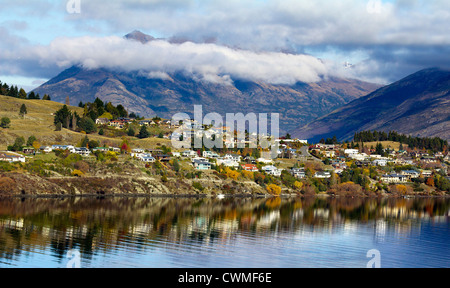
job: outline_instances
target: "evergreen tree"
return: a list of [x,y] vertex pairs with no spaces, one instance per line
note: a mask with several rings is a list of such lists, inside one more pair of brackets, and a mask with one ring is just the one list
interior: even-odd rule
[[138,135],[139,140],[140,139],[144,139],[149,137],[150,135],[150,134],[147,129],[145,125],[143,126],[142,126]]
[[25,117],[25,116],[28,112],[27,113],[27,108],[25,104],[22,104],[21,109],[20,107],[19,115],[23,117]]

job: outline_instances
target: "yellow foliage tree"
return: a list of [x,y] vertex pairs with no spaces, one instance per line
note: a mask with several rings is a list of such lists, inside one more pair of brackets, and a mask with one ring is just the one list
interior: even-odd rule
[[240,174],[239,172],[231,170],[232,169],[228,169],[227,173],[227,177],[233,179],[233,180],[237,180],[239,178]]
[[303,187],[303,183],[298,181],[295,181],[294,186],[296,189],[301,190]]
[[279,196],[281,193],[281,187],[278,186],[274,184],[270,184],[272,185],[267,186],[267,190],[269,194],[276,196]]

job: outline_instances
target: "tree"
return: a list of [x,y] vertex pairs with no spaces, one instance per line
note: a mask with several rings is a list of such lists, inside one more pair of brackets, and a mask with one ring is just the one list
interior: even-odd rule
[[133,137],[135,136],[135,132],[133,128],[131,127],[130,127],[127,133],[128,136]]
[[55,126],[59,123],[61,123],[62,127],[68,129],[70,124],[70,119],[72,118],[72,114],[70,110],[68,109],[67,105],[64,105],[61,109],[56,112],[54,118],[54,122]]
[[92,133],[97,131],[97,128],[94,122],[91,118],[87,117],[85,117],[81,119],[78,124],[79,129],[86,132],[88,134]]
[[150,137],[150,134],[147,129],[145,125],[143,126],[142,126],[138,135],[139,140],[140,139],[144,139]]
[[32,146],[33,144],[37,139],[34,135],[33,135],[29,137],[26,144],[28,146]]
[[15,143],[13,145],[11,150],[14,151],[22,151],[23,147],[23,146],[25,143],[25,139],[22,137],[18,137],[17,139],[16,137]]
[[25,104],[22,104],[21,108],[20,109],[19,115],[23,117],[25,117],[25,116],[27,113],[27,108]]
[[272,185],[267,186],[267,188],[266,188],[269,194],[276,196],[279,196],[280,195],[282,190],[281,187],[278,186],[274,184],[270,184]]
[[103,134],[104,136],[104,132],[103,128],[101,128],[98,133],[98,134],[102,136]]
[[1,117],[0,126],[0,127],[6,129],[7,127],[8,129],[11,122],[11,120],[7,117],[3,117],[2,119]]
[[24,99],[28,98],[27,97],[27,94],[23,88],[21,88],[19,92],[19,98]]
[[50,96],[46,94],[45,94],[42,99],[42,100],[49,101],[51,100]]

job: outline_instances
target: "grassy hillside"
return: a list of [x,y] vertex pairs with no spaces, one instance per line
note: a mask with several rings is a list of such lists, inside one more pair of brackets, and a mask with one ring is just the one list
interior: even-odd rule
[[[397,151],[399,150],[401,143],[400,142],[386,141],[383,141],[379,142],[364,142],[364,146],[368,148],[372,148],[371,147],[375,148],[378,143],[380,143],[382,144],[384,148],[388,148],[393,149]],[[403,149],[405,149],[409,146],[405,144],[402,144],[403,145]]]
[[[6,150],[8,145],[12,145],[17,137],[24,137],[26,141],[33,134],[42,145],[63,144],[77,145],[86,135],[65,129],[61,131],[55,131],[55,126],[53,125],[54,113],[61,108],[64,104],[51,101],[21,99],[3,96],[0,96],[0,118],[7,117],[11,120],[10,128],[6,129],[0,128],[0,150]],[[139,140],[136,138],[127,137],[132,147],[153,148],[160,145],[170,145],[170,141],[163,139],[158,139],[154,138]],[[95,133],[88,135],[89,139],[98,141],[102,144],[112,146],[117,146],[122,142],[122,138],[114,137],[105,137]],[[22,104],[26,105],[28,113],[23,119],[19,114],[19,111]],[[70,111],[76,111],[79,115],[83,114],[83,108],[69,106]]]

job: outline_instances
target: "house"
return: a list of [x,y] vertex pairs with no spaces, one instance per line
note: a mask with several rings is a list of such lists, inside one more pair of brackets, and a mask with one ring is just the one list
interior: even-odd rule
[[193,163],[194,168],[197,170],[210,170],[212,166],[212,163],[205,161],[204,161],[200,159],[195,159]]
[[357,154],[359,153],[359,150],[355,149],[345,149],[344,152],[344,154],[348,155]]
[[241,162],[241,160],[242,156],[234,154],[228,154],[223,157],[224,160],[229,160],[237,162]]
[[334,158],[336,155],[335,151],[321,151],[321,154],[326,157],[330,158]]
[[262,168],[262,171],[270,175],[278,177],[281,176],[281,170],[275,167],[275,166],[269,165],[271,166],[266,166]]
[[233,167],[237,168],[239,167],[239,163],[235,161],[221,158],[218,158],[217,161],[217,165],[222,165],[226,167]]
[[138,159],[143,162],[148,163],[152,163],[156,162],[156,160],[151,154],[145,153],[147,154],[139,154],[137,157],[136,155],[137,159]]
[[190,157],[188,158],[196,157],[198,156],[197,152],[191,150],[187,150],[185,151],[180,154],[184,157]]
[[0,161],[7,162],[11,162],[9,163],[16,162],[20,162],[24,163],[26,162],[26,158],[23,156],[19,154],[11,152],[7,151],[9,152],[0,152]]
[[171,152],[172,156],[177,158],[181,157],[181,153],[179,152]]
[[391,174],[387,175],[382,175],[381,180],[382,182],[387,183],[403,183],[407,182],[408,177],[406,175],[396,174]]
[[24,147],[22,150],[23,153],[29,155],[33,154],[37,151],[32,147]]
[[421,162],[428,163],[437,163],[439,162],[438,159],[434,158],[436,157],[430,156],[424,156],[421,158]]
[[264,158],[258,158],[256,161],[259,163],[269,164],[273,163],[273,160]]
[[257,162],[255,158],[251,156],[248,156],[244,158],[244,161],[249,164],[256,164]]
[[290,172],[292,176],[296,177],[297,178],[302,179],[306,177],[306,176],[304,168],[292,168]]
[[405,176],[409,179],[407,180],[415,179],[420,177],[420,173],[414,170],[404,170],[403,172],[402,170],[400,174]]
[[88,149],[83,147],[79,148],[75,148],[75,152],[74,153],[85,157],[89,156],[91,153],[92,152]]
[[121,120],[114,120],[109,123],[109,126],[115,127],[117,129],[123,129],[125,126],[126,122]]
[[204,156],[202,157],[209,158],[219,158],[219,155],[217,153],[210,151],[203,151],[202,155]]
[[53,152],[55,150],[60,150],[64,151],[67,150],[71,153],[75,153],[75,147],[71,145],[53,145],[52,148]]
[[49,146],[43,146],[39,148],[41,149],[40,150],[43,152],[47,153],[51,153],[53,151],[51,147]]
[[142,126],[149,126],[153,124],[151,123],[155,123],[153,121],[149,120],[141,120],[143,121],[139,121],[139,125]]
[[324,172],[317,172],[314,174],[314,178],[322,179],[326,179],[331,178],[331,173],[327,171],[322,171]]
[[387,160],[383,159],[377,159],[373,161],[372,160],[372,165],[376,166],[385,167],[387,164]]
[[108,125],[110,122],[111,121],[107,118],[97,118],[96,120],[96,124],[99,125]]
[[162,154],[157,154],[153,156],[158,160],[163,162],[167,162],[171,160],[171,156],[170,155]]
[[254,172],[258,172],[259,170],[256,165],[252,164],[243,164],[245,165],[241,165],[242,169],[246,171]]
[[97,151],[104,153],[108,153],[106,152],[110,151],[110,149],[106,147],[97,147],[91,150],[94,152],[98,152]]
[[424,177],[431,177],[432,175],[432,171],[428,170],[421,170],[421,175]]

